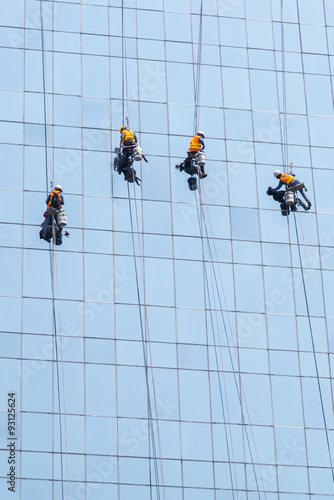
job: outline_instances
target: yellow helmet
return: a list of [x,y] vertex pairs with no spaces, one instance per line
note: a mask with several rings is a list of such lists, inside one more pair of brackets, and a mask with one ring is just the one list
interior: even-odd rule
[[127,127],[126,126],[122,126],[120,129],[120,133],[122,133],[122,131],[127,129]]

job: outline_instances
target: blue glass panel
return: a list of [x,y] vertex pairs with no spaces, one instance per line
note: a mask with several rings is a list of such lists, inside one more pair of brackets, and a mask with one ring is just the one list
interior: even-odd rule
[[181,261],[176,261],[175,266],[176,294],[176,299],[179,306],[186,307],[191,307],[195,308],[200,307],[204,307],[203,286],[203,264],[199,262]]
[[274,51],[264,50],[249,49],[249,61],[250,67],[256,69],[271,70],[275,69]]
[[268,352],[254,349],[240,349],[240,367],[241,371],[245,372],[260,373],[269,373],[268,358],[267,353]]
[[248,44],[250,48],[273,49],[273,35],[272,26],[270,22],[261,21],[255,20],[247,20],[247,28]]
[[[21,473],[24,477],[28,478],[41,479],[49,479],[52,475],[52,454],[47,454],[35,452],[22,452],[21,465]],[[37,470],[34,468],[37,467]]]
[[7,3],[2,3],[0,10],[1,21],[2,25],[9,26],[23,26],[24,22],[24,0],[19,0],[15,4]]
[[281,349],[285,351],[290,350],[297,350],[297,340],[295,319],[294,317],[269,315],[267,318],[268,327],[269,345],[270,349]]
[[308,479],[307,472],[306,468],[297,467],[281,466],[278,467],[279,483],[280,490],[288,492],[292,491],[298,493],[303,493],[305,494],[309,492],[308,485]]
[[301,428],[277,427],[275,429],[275,435],[277,451],[277,462],[282,465],[300,465],[305,466],[307,458],[306,455],[306,450],[304,429]]
[[210,422],[210,408],[208,386],[208,378],[207,373],[198,371],[181,371],[179,374],[180,378],[181,416],[183,420],[199,421]]
[[54,17],[54,29],[58,31],[77,32],[81,32],[80,25],[80,6],[71,4],[65,3],[60,2],[57,6],[57,11]]
[[[82,40],[83,52],[89,54],[101,55],[108,56],[109,52],[109,46],[108,41],[109,43],[108,37],[99,35],[82,35]],[[114,51],[110,52],[115,55]]]
[[243,68],[247,66],[247,51],[246,49],[231,47],[221,47],[222,66],[226,66],[239,67]]
[[138,34],[139,38],[159,39],[163,38],[164,29],[163,24],[163,12],[143,11],[139,10],[137,15],[138,29]]
[[[52,451],[52,415],[43,414],[35,414],[27,413],[22,416],[22,447],[29,450],[34,451]],[[39,428],[38,436],[34,436],[30,431],[29,433],[29,428]]]
[[324,495],[333,494],[334,492],[331,469],[317,468],[310,468],[310,487],[311,493],[323,493]]
[[244,7],[243,3],[238,1],[232,2],[225,0],[218,2],[218,15],[220,16],[233,17],[231,18],[238,17],[244,17]]
[[300,383],[298,378],[277,376],[277,377],[272,378],[273,402],[275,425],[297,426],[302,426],[303,424]]
[[212,488],[213,484],[213,470],[212,463],[205,462],[187,461],[183,461],[183,477],[185,486],[200,487]]
[[219,19],[220,23],[220,41],[221,45],[235,46],[240,47],[246,47],[245,21],[240,19],[229,19],[224,17]]
[[303,59],[304,69],[305,73],[315,73],[319,75],[321,74],[328,75],[330,74],[329,63],[329,59],[327,55],[322,56],[318,54],[317,55],[309,54],[303,54]]
[[301,35],[302,47],[303,52],[314,53],[327,54],[327,47],[326,32],[324,27],[307,25],[301,25],[300,28]]
[[[104,57],[85,55],[82,62],[83,88],[83,94],[87,96],[105,97],[109,97],[109,62],[108,58]],[[93,77],[97,74],[99,75],[99,80]]]
[[173,41],[183,41],[187,42],[191,41],[191,30],[189,16],[180,13],[168,13],[168,11],[165,15],[165,19],[166,39]]
[[248,408],[247,415],[247,421],[250,420],[253,425],[260,424],[267,425],[271,425],[272,421],[272,413],[270,401],[270,389],[268,376],[260,375],[249,375],[247,374],[242,376],[243,392],[244,396],[246,399]]
[[230,68],[226,68],[223,73],[223,81],[224,99],[224,103],[227,108],[250,109],[250,97],[249,90],[248,71],[244,69]]
[[114,390],[110,389],[115,387],[115,370],[113,366],[92,365],[86,365],[86,408],[87,414],[111,416],[115,415],[115,397]]
[[54,32],[54,50],[58,52],[65,52],[80,53],[80,35],[75,33]]
[[[6,71],[1,72],[0,79],[0,88],[6,90],[8,89],[13,90],[23,90],[23,74],[22,70],[23,60],[23,51],[18,49],[12,49],[0,48],[0,63],[2,67],[6,67]],[[10,61],[10,64],[7,63]]]
[[248,347],[252,347],[267,348],[267,337],[265,315],[257,313],[249,313],[245,314],[241,313],[237,313],[237,332],[238,336],[237,340],[238,346]]
[[298,357],[297,353],[293,352],[288,353],[279,351],[270,351],[270,369],[272,374],[279,375],[293,375],[298,376],[299,374]]
[[103,7],[83,5],[82,8],[82,31],[86,33],[102,34],[107,35],[108,33],[108,13],[107,8]]
[[305,84],[307,97],[308,109],[308,113],[316,115],[322,115],[333,116],[333,103],[331,83],[329,79],[325,76],[313,75],[305,75]]
[[304,24],[320,24],[325,25],[324,14],[324,3],[320,0],[310,1],[312,0],[306,0],[299,8],[300,22]]

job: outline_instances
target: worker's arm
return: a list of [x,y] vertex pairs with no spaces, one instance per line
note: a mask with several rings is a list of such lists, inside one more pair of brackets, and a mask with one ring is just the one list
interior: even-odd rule
[[46,200],[46,204],[48,204],[49,203],[51,199],[51,195],[48,195],[48,198]]
[[61,204],[64,205],[64,200],[63,195],[60,195],[61,199]]
[[202,150],[206,149],[205,148],[205,145],[204,140],[200,137],[199,136],[199,140],[202,146]]
[[276,192],[277,191],[285,184],[280,180],[278,186],[272,190]]

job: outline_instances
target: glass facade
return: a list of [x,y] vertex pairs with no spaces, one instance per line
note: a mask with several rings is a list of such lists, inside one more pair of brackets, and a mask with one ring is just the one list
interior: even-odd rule
[[[334,496],[332,457],[334,442],[332,367],[334,351],[334,231],[333,227],[334,133],[333,85],[334,65],[334,5],[332,0],[84,0],[41,2],[33,0],[0,3],[0,148],[3,168],[0,178],[0,346],[0,499],[135,500],[159,499],[170,500],[323,500]],[[296,176],[307,185],[312,208],[283,218],[278,203],[265,194],[269,184],[277,185],[272,172],[292,162]],[[70,237],[52,251],[39,235],[50,178],[63,186]],[[129,185],[113,169],[114,148],[119,146],[119,130],[126,114],[150,163],[135,163],[141,186]],[[185,157],[193,131],[196,98],[200,128],[206,134],[206,177],[195,192],[188,190],[187,175],[173,168]]]

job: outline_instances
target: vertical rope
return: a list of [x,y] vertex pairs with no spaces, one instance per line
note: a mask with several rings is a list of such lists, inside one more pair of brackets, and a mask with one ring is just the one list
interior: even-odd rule
[[284,173],[288,169],[289,165],[288,137],[288,128],[287,105],[287,84],[285,48],[284,18],[284,13],[283,0],[281,0],[281,44],[282,66],[282,92],[283,108],[282,112],[283,116],[282,118],[283,130],[283,158],[284,162],[283,169]]
[[[227,432],[227,428],[226,424],[228,423],[231,432],[231,424],[229,418],[226,420],[225,409],[221,381],[217,351],[217,345],[214,325],[212,311],[209,283],[204,255],[203,253],[203,261],[205,284],[207,291],[210,319],[214,343],[215,358],[216,364],[220,399],[222,411],[224,426],[225,438],[228,458],[229,472],[233,499],[235,499],[234,489],[233,484],[232,463],[230,449]],[[197,197],[195,192],[197,215],[198,221],[202,243],[203,243],[203,233],[201,219],[197,201]],[[230,434],[231,444],[231,448],[233,459],[235,479],[236,489],[238,492],[236,470],[235,466],[232,434]],[[227,412],[229,416],[227,392],[225,393]],[[222,370],[224,381],[225,390],[226,390],[225,377],[222,363]],[[215,302],[214,287],[213,289],[213,296]],[[217,314],[217,308],[215,303],[216,316]],[[219,329],[217,320],[217,328]],[[212,274],[211,267],[210,270]],[[213,287],[213,280],[212,285]]]
[[294,223],[297,242],[298,254],[299,258],[302,281],[304,295],[306,308],[307,312],[308,322],[312,346],[314,361],[316,372],[317,382],[319,393],[322,413],[325,430],[326,438],[331,471],[333,482],[334,484],[334,475],[333,464],[330,445],[328,428],[327,427],[327,422],[325,413],[324,404],[320,382],[320,378],[317,360],[316,356],[316,352],[313,331],[310,315],[310,312],[307,294],[306,287],[304,272],[301,255],[299,235],[296,218],[296,214],[294,212]]
[[[127,60],[126,45],[125,22],[125,11],[124,0],[122,0],[122,113],[123,125],[125,124],[125,120],[129,118],[129,114],[128,83]],[[126,115],[125,112],[125,101],[126,103]]]
[[[139,312],[143,354],[148,404],[148,418],[152,444],[154,473],[156,485],[156,492],[157,500],[160,500],[160,486],[157,449],[156,440],[153,422],[154,418],[153,415],[149,381],[148,364],[146,349],[146,342],[148,342],[150,359],[150,363],[154,403],[156,416],[157,436],[160,457],[161,483],[164,500],[166,499],[165,493],[161,445],[156,395],[153,368],[152,354],[151,349],[148,320],[146,301],[144,272],[142,266],[144,298],[145,321],[142,316],[138,271],[136,257],[134,235],[134,230],[129,183],[127,183],[130,219],[132,239],[133,253],[136,281],[136,286]],[[129,110],[128,87],[127,60],[125,34],[124,0],[122,0],[122,103],[123,125],[127,121],[129,127]],[[139,246],[140,249],[139,227],[137,208],[137,202],[135,188],[135,178],[133,178],[134,192],[137,219]],[[152,490],[151,469],[150,467],[150,495]],[[127,104],[127,114],[125,117],[125,100]],[[144,332],[144,323],[147,334],[147,341]]]
[[[55,304],[55,295],[54,291],[55,287],[54,278],[54,265],[55,233],[54,215],[52,217],[52,226],[53,244],[49,246],[51,283],[52,303],[52,323],[55,353],[55,358],[56,368],[58,413],[59,419],[59,435],[60,457],[61,495],[62,500],[64,500],[64,480],[63,447],[63,434],[61,412],[60,384],[59,361],[56,311]],[[49,184],[49,175],[48,170],[49,166],[48,155],[48,123],[47,114],[48,104],[46,96],[47,92],[47,75],[45,57],[44,23],[43,0],[40,0],[41,35],[42,74],[43,84],[44,123],[45,158],[45,168],[46,190],[48,194]],[[67,482],[67,493],[69,498],[69,483]],[[53,168],[51,171],[52,176],[51,183],[53,186]],[[68,467],[67,469],[67,481],[68,481]],[[66,448],[66,457],[67,455],[67,446]]]
[[[152,383],[153,397],[155,410],[157,430],[157,437],[159,453],[160,463],[160,470],[163,493],[164,500],[166,500],[164,480],[163,464],[162,459],[162,453],[160,433],[157,402],[155,383],[153,367],[153,360],[152,353],[150,332],[148,320],[148,316],[146,296],[146,291],[144,269],[144,256],[140,259],[143,285],[143,297],[144,301],[145,321],[146,331],[147,335],[148,349],[149,354]],[[134,195],[137,226],[137,230],[139,247],[140,249],[139,226],[138,213],[136,191],[135,182],[133,182],[134,190]]]
[[[148,366],[147,357],[145,347],[144,324],[141,307],[141,303],[139,285],[138,271],[136,259],[133,220],[129,184],[127,181],[128,196],[130,219],[132,240],[133,254],[135,272],[136,282],[136,286],[140,324],[142,343],[142,347],[144,363],[146,386],[147,390],[148,406],[148,415],[152,439],[152,443],[154,462],[154,469],[156,484],[156,489],[157,499],[160,500],[159,475],[157,461],[157,456],[155,438],[155,434],[153,424],[153,417],[152,408],[149,385]],[[152,485],[150,482],[150,489],[152,489]]]
[[[236,373],[232,353],[232,348],[228,337],[228,333],[225,319],[224,317],[222,303],[215,269],[213,265],[213,258],[206,221],[203,209],[203,204],[200,197],[200,204],[206,236],[212,268],[218,299],[222,321],[225,333],[226,341],[228,347],[228,351],[233,373],[234,380],[236,388],[239,403],[240,403],[242,422],[244,427],[253,470],[259,499],[260,499],[260,489],[255,468],[255,463],[252,452],[250,440],[247,428],[247,425],[250,427],[256,455],[257,458],[264,496],[266,499],[266,494],[262,472],[260,467],[256,444],[249,412],[245,394],[241,378],[240,380],[240,389],[236,377]],[[247,424],[242,407],[242,398],[244,399],[249,422],[249,424]],[[221,275],[220,274],[221,284],[224,291],[224,287]],[[234,349],[236,350],[233,340],[233,335],[231,334]],[[221,342],[219,337],[219,346],[221,350]],[[212,235],[213,242],[214,241],[213,234]],[[240,372],[240,367],[238,371]],[[239,366],[238,359],[237,361]],[[197,203],[197,196],[196,201]]]
[[48,148],[47,125],[47,112],[46,91],[45,56],[44,31],[44,27],[43,4],[43,0],[40,0],[40,7],[41,29],[41,43],[42,69],[43,91],[43,100],[44,106],[43,105],[44,118],[44,132],[45,154],[45,163],[46,185],[46,192],[48,195],[49,185],[48,162]]
[[122,26],[122,122],[124,125],[125,121],[125,74],[124,70],[125,58],[125,50],[124,43],[125,45],[124,32],[124,0],[122,0],[122,22],[121,20]]
[[202,50],[203,26],[203,0],[201,0],[200,12],[199,33],[199,38],[197,60],[196,66],[195,89],[195,98],[194,121],[193,132],[194,136],[198,131],[199,129],[200,111],[200,102],[201,80],[201,72]]

